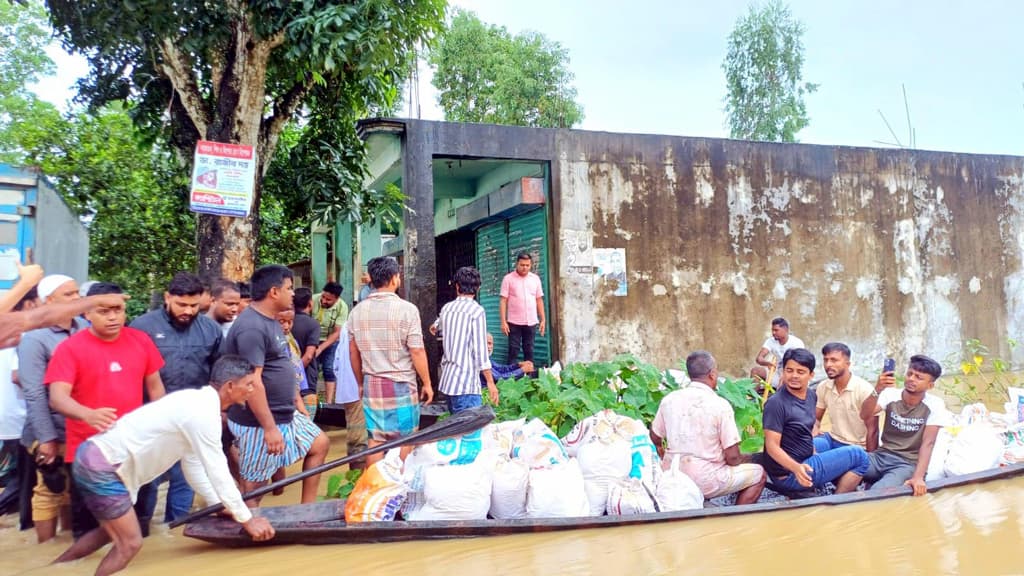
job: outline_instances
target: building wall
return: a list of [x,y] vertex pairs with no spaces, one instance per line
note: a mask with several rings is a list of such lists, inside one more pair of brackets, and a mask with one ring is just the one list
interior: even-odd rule
[[[848,343],[864,373],[877,373],[885,356],[894,355],[902,365],[911,354],[924,352],[941,361],[959,352],[963,339],[978,338],[1005,357],[1011,355],[1005,339],[1024,334],[1024,195],[1024,158],[747,142],[725,140],[558,131],[552,165],[556,203],[559,330],[562,361],[606,359],[626,351],[663,366],[677,365],[692,349],[712,350],[727,373],[745,373],[769,333],[771,317],[786,316],[793,331],[820,355],[821,346],[832,339]],[[629,295],[612,296],[608,285],[594,280],[591,248],[625,248]]]

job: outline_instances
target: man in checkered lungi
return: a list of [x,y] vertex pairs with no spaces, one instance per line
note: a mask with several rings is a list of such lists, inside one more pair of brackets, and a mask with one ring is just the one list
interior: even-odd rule
[[[386,256],[371,259],[366,267],[375,290],[350,313],[347,329],[350,337],[349,347],[352,369],[357,381],[362,384],[362,397],[370,448],[416,431],[419,423],[420,397],[426,405],[434,398],[424,345],[419,311],[414,305],[399,298],[396,293],[402,282],[397,261]],[[367,456],[367,467],[381,459],[381,454]],[[422,390],[417,394],[417,374],[422,382]]]

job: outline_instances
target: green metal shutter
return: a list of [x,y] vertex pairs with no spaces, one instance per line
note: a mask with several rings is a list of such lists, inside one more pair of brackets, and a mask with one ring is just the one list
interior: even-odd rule
[[476,233],[476,264],[481,276],[482,283],[479,292],[479,301],[486,311],[487,328],[494,340],[494,350],[491,358],[498,363],[505,363],[508,350],[508,340],[500,328],[500,291],[502,279],[509,270],[508,251],[507,222],[501,221],[479,228]]
[[550,332],[552,328],[549,304],[550,294],[547,214],[546,209],[541,208],[513,218],[508,221],[508,269],[511,270],[515,263],[516,256],[521,252],[529,252],[534,259],[533,272],[539,275],[544,293],[544,306],[547,323],[545,336],[541,337],[538,332],[535,342],[534,361],[537,366],[549,366],[551,362],[551,353]]

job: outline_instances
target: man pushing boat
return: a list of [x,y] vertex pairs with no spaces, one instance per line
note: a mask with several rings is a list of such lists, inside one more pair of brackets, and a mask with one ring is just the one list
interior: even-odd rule
[[246,359],[227,354],[217,361],[212,370],[210,386],[178,391],[124,415],[110,429],[87,440],[77,450],[72,473],[86,505],[99,522],[100,527],[82,536],[61,557],[62,561],[74,560],[88,555],[111,541],[115,544],[97,567],[96,575],[111,574],[124,568],[141,548],[143,540],[137,517],[132,506],[139,487],[160,476],[180,460],[185,477],[196,492],[209,504],[222,502],[231,515],[256,542],[274,538],[274,529],[265,518],[255,517],[245,504],[229,472],[226,458],[221,449],[221,413],[231,405],[245,402],[254,389],[254,368]]

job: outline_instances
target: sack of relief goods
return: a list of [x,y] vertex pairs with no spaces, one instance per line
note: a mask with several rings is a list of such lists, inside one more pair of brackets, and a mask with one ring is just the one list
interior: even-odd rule
[[551,429],[542,421],[534,418],[514,433],[513,440],[512,457],[519,459],[525,463],[531,468],[539,468],[553,466],[564,463],[569,459],[561,442]]
[[625,480],[616,480],[609,487],[606,507],[608,515],[631,515],[651,513],[656,511],[654,502],[649,491],[638,478],[630,478]]
[[402,481],[402,462],[399,448],[388,451],[384,458],[370,467],[360,476],[347,500],[345,508],[345,520],[349,523],[384,521],[394,520],[396,514],[404,502],[409,487]]
[[617,436],[610,436],[607,443],[595,439],[579,448],[577,458],[584,480],[584,486],[590,514],[595,516],[602,515],[606,510],[609,489],[613,483],[629,478],[631,466],[631,443]]
[[1004,450],[1001,462],[1007,464],[1024,463],[1024,422],[1008,429],[1003,433],[1004,441]]
[[468,464],[474,462],[482,450],[483,446],[482,430],[477,430],[466,435],[442,439],[442,440],[417,446],[405,459],[405,469],[407,470],[438,465],[449,465]]
[[513,439],[516,431],[522,428],[526,422],[525,418],[516,420],[489,424],[481,430],[482,444],[482,450],[496,450],[510,456],[513,445]]
[[673,458],[671,467],[660,475],[655,492],[655,496],[661,512],[668,512],[703,508],[704,497],[700,489],[690,477],[679,468],[679,455],[673,457]]
[[926,475],[925,482],[930,482],[941,479],[946,477],[945,468],[945,462],[951,447],[953,440],[953,435],[945,426],[939,430],[933,450]]
[[490,500],[490,516],[496,519],[508,519],[525,518],[527,514],[527,501],[530,470],[526,464],[519,460],[509,458],[507,454],[498,457],[494,469]]
[[979,472],[997,467],[1004,452],[1004,441],[1002,435],[991,426],[986,423],[980,423],[962,428],[952,440],[949,451],[945,459],[944,470],[948,476],[954,476]]
[[546,468],[538,468],[530,470],[527,503],[527,517],[532,518],[588,517],[589,506],[584,492],[584,482],[578,463],[574,458],[569,461]]
[[403,509],[403,518],[412,521],[445,520],[449,521],[485,519],[489,510],[494,466],[494,457],[484,453],[471,464],[433,466],[422,470],[423,485],[422,490],[423,502],[420,507]]

